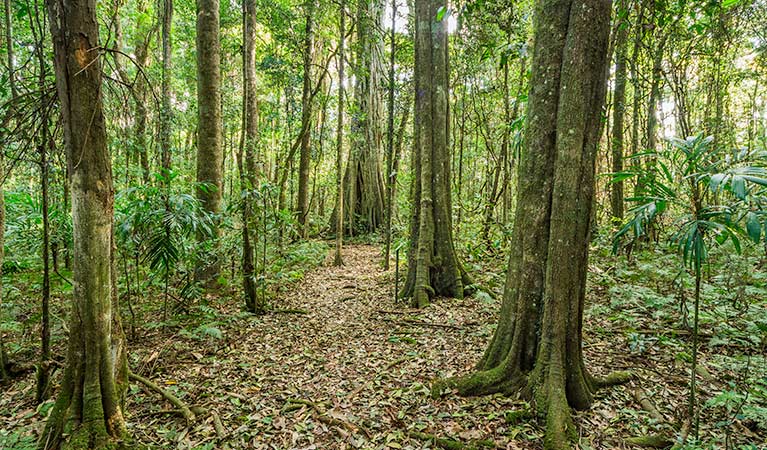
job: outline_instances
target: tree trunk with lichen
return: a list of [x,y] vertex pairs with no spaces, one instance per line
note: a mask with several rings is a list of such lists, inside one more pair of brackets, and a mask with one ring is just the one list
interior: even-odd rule
[[72,311],[70,315],[68,354],[60,391],[38,444],[40,449],[70,448],[97,449],[115,447],[126,435],[122,401],[127,383],[127,360],[117,301],[113,260],[113,191],[111,161],[107,145],[101,94],[102,70],[98,54],[99,39],[95,0],[46,0],[54,46],[56,79],[71,181],[71,190],[74,248]]
[[[629,28],[628,21],[628,0],[621,0],[616,11],[619,21],[616,33],[615,44],[615,82],[613,100],[613,129],[612,154],[612,173],[618,173],[623,171],[624,137],[624,118],[626,106],[627,56],[628,32]],[[624,196],[623,181],[617,181],[611,184],[610,200],[612,217],[620,223],[623,219],[624,213]]]
[[416,32],[415,43],[415,141],[412,161],[415,174],[412,189],[412,212],[410,224],[410,246],[408,254],[408,273],[401,297],[410,298],[413,307],[426,307],[432,297],[440,296],[463,298],[464,288],[471,283],[456,255],[452,235],[450,164],[448,140],[448,81],[447,18],[438,16],[441,8],[446,8],[445,0],[418,0],[415,4]]
[[312,51],[314,43],[314,33],[313,29],[314,15],[314,4],[312,0],[308,0],[304,3],[305,17],[305,30],[303,56],[303,80],[302,103],[302,128],[299,167],[299,172],[297,202],[297,208],[296,212],[301,236],[305,238],[308,234],[307,222],[309,211],[309,177],[311,158],[311,131],[312,109],[311,77]]
[[243,51],[243,84],[244,88],[243,105],[243,130],[239,162],[240,178],[243,192],[242,199],[242,233],[243,239],[242,256],[243,288],[247,310],[252,313],[263,314],[267,308],[264,302],[258,297],[255,276],[254,242],[258,242],[251,222],[254,216],[255,191],[257,187],[256,146],[258,138],[258,111],[256,85],[256,0],[246,0],[243,5],[243,38],[244,42]]
[[342,168],[344,135],[343,131],[344,119],[344,110],[345,54],[346,5],[345,0],[341,0],[339,7],[339,54],[337,62],[338,70],[338,104],[336,130],[336,159],[335,163],[336,175],[336,191],[337,195],[335,217],[334,221],[336,234],[335,241],[334,266],[343,266],[342,250],[343,242],[343,225],[344,209],[343,211],[344,196]]
[[[198,110],[197,151],[197,183],[207,183],[206,187],[197,186],[197,197],[205,210],[212,214],[217,215],[221,213],[223,189],[223,163],[222,128],[220,85],[220,53],[219,28],[219,0],[198,0],[196,30]],[[212,237],[200,233],[198,240],[205,245],[202,260],[196,274],[196,278],[201,281],[211,281],[219,275],[220,266],[217,243],[219,231],[217,223]]]
[[584,409],[590,406],[597,383],[585,369],[581,350],[583,313],[591,211],[594,192],[595,157],[599,138],[599,127],[606,89],[605,70],[610,14],[610,0],[539,0],[536,5],[535,36],[525,149],[521,157],[518,185],[519,202],[516,211],[508,272],[498,328],[475,373],[466,377],[446,381],[463,395],[500,393],[526,395],[546,422],[545,448],[568,449],[575,432],[569,408]]
[[164,185],[169,187],[170,179],[169,173],[171,169],[171,133],[172,116],[171,93],[172,47],[171,34],[173,10],[173,4],[172,0],[162,0],[162,9],[158,8],[159,21],[161,22],[162,59],[161,80],[161,103],[159,117],[159,134],[161,165],[163,170]]
[[385,186],[381,170],[380,160],[383,143],[383,136],[381,124],[384,118],[381,91],[381,65],[380,56],[383,52],[383,43],[378,31],[381,27],[383,8],[380,0],[363,0],[357,4],[357,62],[355,72],[354,103],[351,116],[351,144],[344,181],[344,221],[351,233],[375,233],[385,222]]

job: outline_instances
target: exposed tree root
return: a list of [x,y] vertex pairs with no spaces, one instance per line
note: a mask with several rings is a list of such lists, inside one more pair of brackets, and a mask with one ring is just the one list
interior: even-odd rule
[[293,411],[304,406],[311,408],[317,415],[317,420],[327,425],[339,428],[352,433],[364,433],[369,439],[371,436],[370,432],[365,428],[347,421],[330,416],[321,405],[312,401],[303,399],[287,399],[288,406],[287,404],[283,411]]
[[644,435],[646,436],[631,437],[626,439],[626,443],[636,446],[648,448],[667,448],[672,445],[672,441],[665,436],[661,435]]
[[[546,417],[546,438],[543,446],[548,449],[566,449],[575,436],[575,429],[564,384],[554,383],[546,383],[543,378],[543,374],[537,371],[527,374],[514,370],[510,371],[507,367],[501,365],[491,369],[478,371],[463,377],[443,379],[432,383],[431,392],[432,398],[437,398],[454,389],[460,396],[474,396],[501,393],[505,395],[519,395],[532,401],[538,417]],[[598,387],[604,387],[627,383],[634,378],[634,373],[624,371],[613,373],[603,379],[591,379],[583,385],[589,393]],[[533,412],[525,410],[507,412],[506,417],[507,423],[515,423],[533,417]]]
[[610,373],[606,378],[593,378],[593,381],[596,388],[608,387],[625,384],[632,380],[636,378],[636,376],[633,372],[629,371],[617,371]]
[[[668,435],[662,434],[649,435],[633,437],[626,439],[626,442],[632,445],[650,448],[666,448],[670,447],[674,450],[682,448],[687,439],[690,427],[689,421],[683,424],[679,433],[679,438],[676,444]],[[655,406],[641,389],[636,389],[631,393],[634,399],[653,419],[662,424],[668,424],[664,416],[659,412]]]
[[414,431],[407,431],[408,435],[412,438],[431,443],[441,448],[448,450],[465,450],[487,448],[496,448],[495,442],[491,440],[477,440],[466,443],[452,439],[439,437],[435,435]]
[[423,327],[436,328],[458,330],[463,330],[464,328],[460,326],[455,325],[426,322],[408,318],[398,320],[383,318],[381,320],[388,323],[392,323],[402,325],[422,326]]
[[666,421],[665,417],[661,414],[655,406],[650,400],[643,390],[636,388],[632,393],[634,400],[649,414],[651,418],[661,423],[665,423]]
[[437,380],[432,383],[431,394],[434,399],[444,395],[445,391],[451,389],[457,390],[458,394],[465,397],[472,396],[488,395],[497,393],[501,393],[509,395],[515,394],[523,390],[527,382],[527,377],[521,374],[509,378],[501,366],[489,370],[479,371],[467,376]]
[[525,420],[532,419],[534,414],[528,409],[520,409],[518,410],[507,411],[504,416],[505,422],[511,425],[516,425],[520,423]]
[[185,419],[188,425],[191,425],[196,419],[196,414],[183,402],[177,397],[150,380],[133,372],[129,372],[129,379],[140,382],[161,395],[178,409],[180,413]]
[[272,309],[267,311],[270,313],[275,314],[289,314],[306,315],[310,314],[306,310],[302,309]]

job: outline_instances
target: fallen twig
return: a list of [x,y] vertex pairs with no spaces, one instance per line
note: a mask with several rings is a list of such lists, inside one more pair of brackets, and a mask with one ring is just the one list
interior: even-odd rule
[[271,313],[276,314],[294,314],[305,315],[309,314],[307,310],[301,309],[273,309],[268,311]]
[[407,431],[408,435],[413,438],[423,441],[432,443],[446,450],[464,450],[484,448],[496,448],[495,442],[491,440],[478,440],[467,443],[452,439],[439,437],[435,435],[414,431]]
[[396,320],[385,318],[380,320],[389,323],[393,323],[401,325],[411,325],[427,327],[436,328],[450,329],[457,330],[463,330],[463,327],[455,325],[435,323],[431,322],[426,322],[413,319],[403,318],[405,319]]
[[[368,430],[363,427],[344,420],[332,417],[327,413],[321,405],[312,401],[303,399],[287,399],[288,404],[308,406],[317,413],[317,420],[328,425],[337,427],[353,433],[363,432],[368,438],[372,438]],[[290,411],[296,409],[286,406],[283,411]]]

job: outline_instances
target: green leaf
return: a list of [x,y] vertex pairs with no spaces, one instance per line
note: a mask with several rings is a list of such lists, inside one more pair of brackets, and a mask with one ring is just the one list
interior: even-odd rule
[[761,224],[759,218],[757,214],[753,212],[749,212],[746,217],[746,229],[749,236],[754,243],[759,243],[761,235]]
[[741,176],[736,176],[732,177],[731,183],[730,183],[733,194],[738,198],[742,200],[746,199],[747,190],[746,188],[745,179]]
[[447,7],[443,6],[441,6],[437,11],[436,16],[435,18],[437,22],[441,22],[445,16],[448,11]]

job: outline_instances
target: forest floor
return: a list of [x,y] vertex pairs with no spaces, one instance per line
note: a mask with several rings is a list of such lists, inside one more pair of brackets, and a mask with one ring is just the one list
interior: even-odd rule
[[[526,408],[522,400],[498,396],[463,398],[451,395],[435,400],[428,395],[431,382],[436,378],[470,373],[492,335],[500,300],[485,294],[462,300],[438,299],[425,310],[413,310],[393,301],[394,270],[382,271],[379,247],[353,244],[344,248],[344,267],[332,267],[329,258],[272,302],[283,310],[258,317],[243,314],[237,290],[208,298],[195,320],[172,327],[144,327],[129,340],[131,369],[155,382],[189,404],[216,414],[202,414],[190,425],[171,411],[173,407],[154,391],[132,380],[127,398],[129,431],[138,442],[163,448],[254,448],[258,449],[439,448],[429,435],[464,443],[466,448],[540,449],[542,430],[534,420],[508,420],[506,413]],[[586,364],[594,374],[603,376],[614,370],[633,370],[638,377],[628,384],[600,391],[591,410],[575,413],[582,449],[632,448],[625,438],[661,431],[673,439],[685,410],[688,374],[686,363],[651,336],[665,336],[682,349],[679,338],[662,321],[634,320],[629,337],[624,323],[614,317],[623,309],[598,282],[608,276],[605,268],[593,267],[590,292],[597,295],[584,323]],[[41,428],[49,402],[38,408],[34,403],[34,374],[29,374],[5,389],[0,405],[0,448],[27,448]],[[764,428],[735,415],[726,427],[713,425],[720,418],[716,409],[704,408],[701,415],[702,433],[715,443],[722,429],[731,430],[739,443],[750,442],[758,449],[767,439]],[[722,391],[738,377],[733,368],[712,364],[704,341],[700,390],[707,399]],[[639,402],[650,402],[656,410],[654,419]],[[287,313],[288,309],[301,310],[307,314]]]

